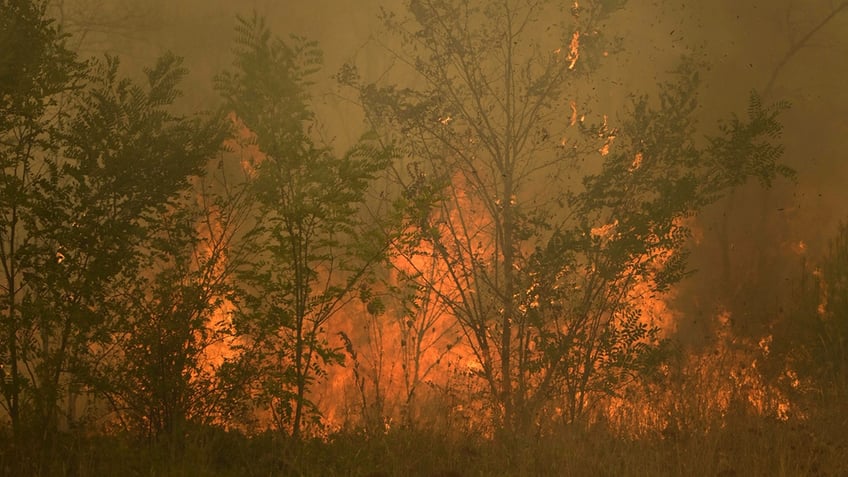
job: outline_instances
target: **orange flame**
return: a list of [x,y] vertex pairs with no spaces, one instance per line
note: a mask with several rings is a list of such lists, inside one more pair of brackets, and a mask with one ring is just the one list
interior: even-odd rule
[[568,69],[573,70],[578,60],[579,56],[579,43],[580,33],[579,31],[575,31],[572,36],[571,41],[569,45],[569,52],[567,58],[569,62]]

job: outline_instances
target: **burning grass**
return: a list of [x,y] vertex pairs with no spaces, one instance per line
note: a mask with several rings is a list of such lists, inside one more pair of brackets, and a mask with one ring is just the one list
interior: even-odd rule
[[[124,436],[87,438],[67,436],[60,444],[65,459],[52,462],[50,468],[42,470],[43,475],[274,476],[528,476],[551,475],[588,476],[703,475],[707,476],[780,475],[844,475],[848,458],[848,438],[844,433],[846,413],[834,406],[830,415],[802,423],[739,415],[705,432],[682,431],[673,435],[658,433],[629,439],[600,424],[585,428],[563,427],[547,435],[522,437],[510,436],[485,440],[476,435],[457,431],[394,429],[382,434],[369,436],[359,432],[342,432],[320,439],[294,441],[269,433],[248,437],[238,433],[211,428],[194,429],[179,447],[163,442],[149,446]],[[2,463],[5,475],[10,475],[8,454],[4,451]]]

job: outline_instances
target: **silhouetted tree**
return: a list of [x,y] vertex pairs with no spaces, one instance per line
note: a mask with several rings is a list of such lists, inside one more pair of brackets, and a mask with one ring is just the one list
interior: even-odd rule
[[[550,1],[412,0],[404,17],[385,12],[384,23],[402,46],[389,52],[399,61],[398,74],[410,79],[401,86],[362,83],[353,67],[343,69],[340,78],[358,88],[370,122],[413,161],[399,177],[408,214],[407,230],[414,238],[395,242],[411,266],[422,242],[436,254],[450,278],[451,293],[425,280],[450,308],[476,358],[480,377],[487,383],[499,425],[516,431],[532,424],[544,406],[560,407],[569,422],[583,415],[591,398],[616,393],[629,381],[658,364],[659,328],[645,305],[686,274],[686,219],[721,195],[733,182],[755,175],[765,182],[787,170],[776,162],[781,150],[770,142],[779,132],[775,109],[764,107],[754,96],[747,120],[731,119],[716,137],[698,141],[692,117],[696,107],[697,71],[687,62],[669,83],[662,84],[658,101],[638,96],[617,128],[607,116],[586,119],[589,103],[604,79],[593,76],[602,53],[614,51],[617,44],[604,38],[600,24],[625,2],[582,2],[571,5]],[[582,188],[570,177],[584,177]]]
[[59,423],[60,409],[80,385],[92,351],[109,342],[115,317],[109,313],[109,304],[138,271],[149,233],[158,227],[171,202],[189,187],[189,176],[198,176],[223,139],[221,123],[217,118],[200,119],[177,116],[167,110],[177,96],[176,85],[183,72],[176,57],[166,56],[146,72],[146,84],[140,85],[119,77],[117,60],[110,58],[83,66],[63,45],[64,37],[44,15],[43,7],[27,2],[3,2],[4,39],[9,39],[2,68],[2,96],[3,226],[4,308],[3,393],[16,437],[21,434],[24,415],[33,450],[41,452],[40,464],[49,464],[49,450]]
[[273,37],[261,20],[238,19],[234,70],[219,77],[219,87],[229,109],[253,137],[244,147],[256,145],[256,152],[249,162],[255,171],[254,186],[260,209],[259,225],[250,236],[256,248],[250,269],[242,276],[246,293],[239,303],[243,330],[253,341],[261,378],[260,398],[273,415],[277,427],[298,436],[302,430],[304,415],[317,413],[306,394],[316,377],[324,376],[327,365],[341,361],[341,354],[326,339],[327,323],[350,300],[354,298],[370,265],[379,259],[382,246],[370,239],[358,214],[370,181],[385,167],[388,155],[365,138],[340,157],[329,147],[316,142],[313,131],[319,125],[309,105],[308,78],[319,69],[322,56],[315,43],[294,36],[288,43]]
[[240,234],[252,218],[249,192],[242,186],[224,187],[224,194],[215,193],[211,178],[197,181],[197,187],[187,190],[164,211],[159,220],[146,229],[147,236],[135,275],[127,277],[107,308],[112,317],[108,335],[91,354],[90,363],[86,370],[87,382],[108,400],[120,420],[128,429],[153,437],[168,437],[177,445],[187,423],[207,424],[236,422],[248,399],[248,379],[243,375],[237,337],[231,319],[232,305],[229,300],[235,289],[233,273],[245,259]]
[[[3,297],[2,384],[5,410],[9,413],[13,434],[17,441],[22,431],[22,418],[30,418],[33,404],[31,363],[39,317],[29,315],[25,309],[32,300],[29,278],[38,271],[33,268],[33,248],[43,239],[32,227],[38,227],[38,203],[52,199],[40,185],[51,177],[53,159],[59,150],[60,126],[68,114],[65,104],[66,94],[71,93],[83,79],[83,66],[64,46],[64,37],[52,22],[43,16],[43,6],[32,1],[10,1],[0,2],[0,41],[4,46],[0,55],[0,162],[3,172],[0,193],[0,241],[0,257],[3,269]],[[61,258],[60,249],[50,251],[53,270]]]

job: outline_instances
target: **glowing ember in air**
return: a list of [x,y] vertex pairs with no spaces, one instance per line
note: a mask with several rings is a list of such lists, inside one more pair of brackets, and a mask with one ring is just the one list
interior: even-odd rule
[[773,335],[769,335],[760,339],[758,345],[764,356],[768,356],[770,352],[773,339]]
[[597,151],[603,156],[609,155],[610,148],[612,143],[616,137],[616,129],[609,130],[608,125],[608,119],[607,115],[603,115],[603,122],[601,126],[598,131],[598,138],[605,138],[605,144]]
[[569,62],[569,69],[573,70],[579,57],[579,39],[580,35],[579,31],[575,31],[572,37],[569,47],[569,53],[567,58]]
[[233,125],[236,133],[234,138],[225,140],[224,146],[231,151],[236,152],[241,156],[241,165],[244,172],[248,177],[253,178],[256,174],[255,167],[264,160],[265,154],[261,151],[256,143],[257,138],[255,133],[232,111],[226,116]]
[[619,223],[617,219],[613,222],[602,226],[591,228],[591,235],[595,238],[609,238],[612,234]]
[[640,168],[641,165],[643,160],[643,156],[641,152],[640,152],[635,155],[635,156],[634,160],[631,165],[629,171],[633,172]]
[[571,101],[570,104],[571,112],[570,121],[569,125],[572,126],[576,124],[577,120],[577,106],[575,101]]

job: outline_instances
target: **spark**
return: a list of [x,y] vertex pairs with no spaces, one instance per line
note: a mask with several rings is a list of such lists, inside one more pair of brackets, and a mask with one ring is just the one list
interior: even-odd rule
[[619,223],[617,219],[612,222],[608,224],[601,226],[595,227],[591,229],[591,236],[598,238],[602,238],[609,237],[615,229]]
[[634,161],[631,163],[630,172],[633,172],[640,168],[641,165],[643,160],[643,156],[641,152],[640,152],[635,155]]
[[567,58],[570,63],[568,69],[573,70],[579,57],[579,39],[580,35],[579,31],[575,31],[572,37],[569,47],[569,53]]

